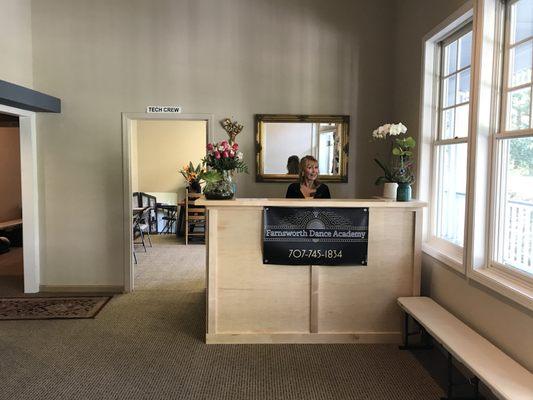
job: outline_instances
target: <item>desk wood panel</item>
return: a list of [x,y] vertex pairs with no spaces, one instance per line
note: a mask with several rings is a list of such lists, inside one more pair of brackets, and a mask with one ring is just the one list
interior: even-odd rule
[[291,332],[296,333],[309,332],[310,318],[310,301],[309,297],[310,277],[310,266],[283,266],[263,265],[261,248],[262,238],[262,207],[234,209],[218,209],[216,290],[217,294],[216,317],[216,333],[270,333]]
[[399,343],[401,339],[401,314],[396,302],[397,297],[418,294],[420,281],[420,212],[418,207],[370,207],[368,258],[368,266],[310,266],[262,265],[263,206],[246,201],[240,205],[220,207],[206,203],[209,212],[208,251],[208,332],[205,339],[209,343]]
[[396,304],[396,299],[401,296],[410,296],[413,291],[413,224],[414,212],[385,209],[370,209],[369,224],[368,266],[345,266],[339,267],[321,266],[319,274],[318,327],[318,332],[401,332],[402,315]]

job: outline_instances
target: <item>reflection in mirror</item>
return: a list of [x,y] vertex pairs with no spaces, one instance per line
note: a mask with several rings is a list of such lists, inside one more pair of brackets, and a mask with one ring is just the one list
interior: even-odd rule
[[257,150],[257,181],[294,181],[298,173],[298,164],[300,159],[308,154],[318,159],[320,176],[323,181],[347,182],[347,152],[349,121],[349,116],[307,116],[285,115],[256,115]]

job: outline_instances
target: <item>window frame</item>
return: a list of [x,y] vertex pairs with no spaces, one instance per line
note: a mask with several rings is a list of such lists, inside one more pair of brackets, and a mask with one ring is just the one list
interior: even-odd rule
[[533,131],[531,127],[533,122],[533,74],[530,83],[520,85],[512,87],[513,91],[525,87],[529,87],[531,92],[530,103],[529,128],[518,130],[507,130],[507,104],[509,88],[510,49],[528,41],[533,42],[533,36],[528,37],[510,46],[511,26],[511,18],[510,7],[520,0],[508,0],[501,3],[496,11],[497,19],[500,24],[496,33],[499,40],[495,41],[495,45],[500,47],[499,53],[495,62],[498,66],[496,73],[501,77],[493,81],[494,86],[499,86],[499,98],[494,102],[492,111],[497,118],[494,122],[495,130],[492,136],[491,157],[492,163],[491,186],[489,192],[490,199],[489,204],[490,214],[488,226],[487,264],[486,269],[507,278],[518,282],[533,291],[533,275],[516,267],[500,263],[497,259],[496,247],[504,245],[499,238],[501,232],[502,216],[505,210],[501,205],[501,187],[503,180],[504,165],[507,164],[501,147],[504,140],[529,137],[533,137]]
[[[437,153],[440,147],[452,144],[466,143],[469,149],[469,140],[472,131],[469,123],[467,136],[445,139],[441,139],[441,110],[442,100],[441,83],[445,78],[441,73],[444,69],[445,45],[458,39],[466,33],[472,30],[472,49],[474,37],[472,4],[468,2],[433,31],[427,35],[424,41],[424,49],[423,68],[426,72],[423,77],[422,90],[422,96],[432,98],[429,107],[422,102],[421,123],[423,134],[419,141],[419,162],[418,175],[421,181],[419,188],[419,198],[429,202],[429,208],[424,211],[425,219],[422,249],[426,253],[439,260],[463,275],[465,274],[465,254],[464,247],[436,236],[436,222],[437,216],[436,201],[438,193],[438,160]],[[470,97],[468,102],[454,104],[455,108],[462,104],[469,104],[469,115],[473,113],[472,104],[472,77],[474,54],[472,50],[471,61],[470,66],[454,72],[459,76],[460,71],[470,68]],[[467,185],[466,189],[465,210],[464,243],[466,238],[468,171],[467,163]],[[423,164],[430,165],[427,172],[423,172]]]
[[[471,95],[467,102],[457,103],[452,106],[444,107],[443,100],[443,84],[444,80],[452,75],[459,77],[459,73],[470,68],[470,84],[472,80],[472,52],[470,64],[447,75],[444,75],[445,61],[445,47],[451,43],[458,40],[469,32],[472,32],[472,41],[473,39],[473,21],[469,19],[451,32],[438,42],[438,56],[439,64],[437,70],[438,75],[436,93],[437,97],[436,122],[436,128],[433,133],[431,174],[432,178],[429,231],[429,243],[438,250],[445,253],[454,260],[454,267],[458,267],[463,270],[459,265],[463,263],[464,244],[461,246],[437,236],[437,212],[439,181],[438,175],[439,171],[438,161],[439,162],[438,154],[439,148],[449,145],[460,144],[466,144],[468,149],[468,144],[471,133],[469,125],[467,135],[463,137],[456,137],[445,139],[442,138],[442,119],[444,111],[448,109],[456,109],[463,105],[468,105],[470,115],[472,111],[471,106]],[[466,213],[466,203],[467,187],[465,187],[465,222],[463,226],[463,244],[465,239]],[[458,81],[457,77],[455,91],[457,95]],[[468,175],[468,169],[464,172]],[[471,92],[472,85],[469,86]]]
[[[418,196],[421,201],[433,202],[434,184],[433,174],[434,162],[433,140],[438,125],[435,120],[438,111],[439,95],[436,84],[440,55],[437,44],[472,19],[473,21],[470,96],[467,179],[464,246],[462,258],[452,257],[430,240],[432,216],[429,211],[432,207],[424,209],[423,241],[422,251],[465,276],[466,280],[478,283],[533,311],[533,286],[521,271],[514,271],[491,262],[493,255],[494,214],[497,209],[495,200],[497,171],[496,156],[498,135],[503,109],[503,69],[504,36],[505,0],[473,0],[467,2],[423,38],[422,79],[421,91],[418,178]],[[505,134],[505,138],[531,136],[531,133],[510,131]]]
[[[503,15],[498,16],[503,20],[503,28],[499,33],[503,42],[502,59],[503,67],[501,73],[502,78],[500,84],[502,89],[501,98],[501,108],[497,111],[499,114],[499,128],[495,135],[498,138],[515,138],[533,135],[533,75],[530,83],[515,86],[509,91],[509,68],[510,64],[509,59],[510,51],[511,47],[515,48],[520,45],[529,41],[533,42],[533,36],[530,36],[511,45],[510,42],[511,33],[510,29],[511,25],[511,16],[510,7],[520,0],[506,0],[502,10],[498,11]],[[530,105],[529,128],[516,130],[507,130],[507,113],[508,95],[510,91],[514,91],[530,87]]]

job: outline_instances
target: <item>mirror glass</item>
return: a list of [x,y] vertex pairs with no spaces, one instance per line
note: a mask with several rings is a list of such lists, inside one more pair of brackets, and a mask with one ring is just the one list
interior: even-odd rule
[[308,116],[286,115],[256,115],[257,141],[257,181],[293,181],[297,178],[299,160],[306,155],[310,155],[318,159],[320,178],[324,181],[347,182],[347,151],[349,120],[349,116]]

